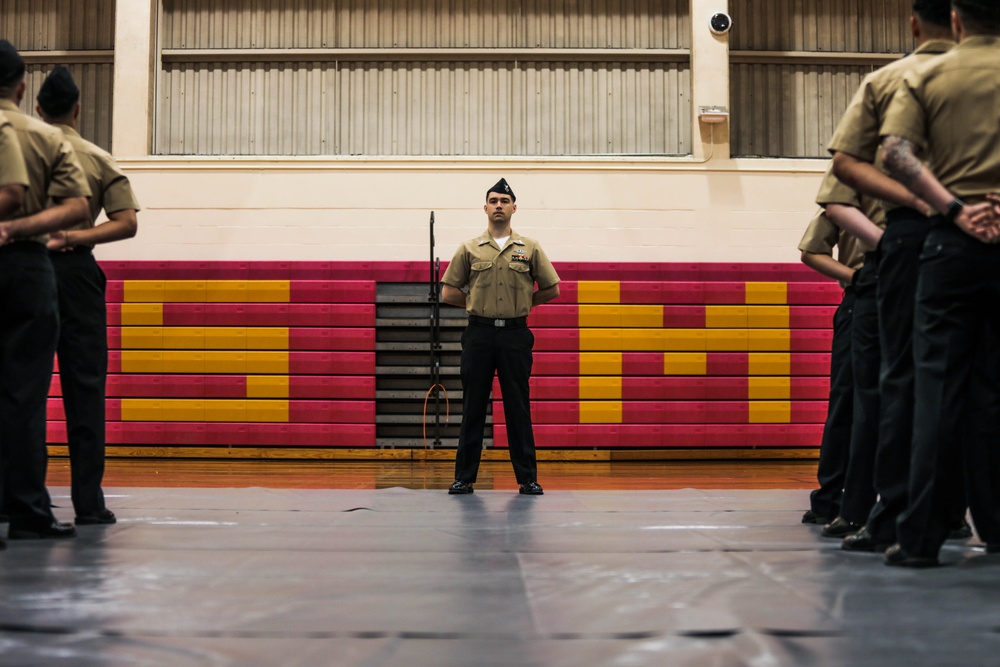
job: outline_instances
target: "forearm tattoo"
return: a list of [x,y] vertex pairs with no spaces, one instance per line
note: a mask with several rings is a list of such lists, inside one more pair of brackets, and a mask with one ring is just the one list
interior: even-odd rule
[[884,165],[891,176],[909,188],[916,182],[923,168],[922,162],[916,157],[914,145],[903,137],[893,135],[885,138],[882,144],[882,154]]

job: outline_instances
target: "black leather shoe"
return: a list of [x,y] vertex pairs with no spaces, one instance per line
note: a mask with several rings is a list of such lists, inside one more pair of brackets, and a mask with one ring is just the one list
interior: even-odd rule
[[520,485],[519,493],[525,495],[543,495],[544,492],[542,488],[537,482],[532,481]]
[[807,510],[803,515],[801,521],[804,524],[811,524],[824,525],[831,522],[831,519],[817,514],[811,510]]
[[887,549],[884,556],[886,565],[913,568],[923,568],[936,567],[940,564],[937,557],[921,557],[911,555],[903,549],[901,545],[897,543]]
[[841,550],[860,552],[877,553],[884,552],[892,544],[877,541],[864,526],[859,531],[844,538],[841,545]]
[[112,511],[105,509],[93,514],[76,516],[74,523],[79,526],[86,525],[108,525],[116,523],[116,517]]
[[836,538],[842,538],[848,535],[854,534],[861,530],[863,526],[859,524],[845,520],[841,517],[837,517],[831,522],[823,526],[821,533],[823,537]]
[[474,493],[474,489],[471,483],[456,480],[450,487],[448,491],[449,494],[470,494]]
[[951,540],[963,540],[972,538],[973,532],[971,526],[964,518],[960,523],[955,525],[950,531],[946,539]]
[[20,527],[12,525],[9,529],[8,536],[9,540],[57,539],[72,538],[76,536],[76,529],[70,524],[54,521],[50,524],[45,526],[27,527]]

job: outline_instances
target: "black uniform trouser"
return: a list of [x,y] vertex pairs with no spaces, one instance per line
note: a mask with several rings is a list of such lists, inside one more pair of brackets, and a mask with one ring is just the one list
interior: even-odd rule
[[[878,499],[866,521],[868,531],[881,543],[893,543],[896,539],[896,520],[907,504],[914,411],[914,369],[913,344],[915,303],[920,264],[920,257],[931,223],[928,218],[911,209],[901,208],[890,212],[886,229],[879,245],[880,256],[877,295],[882,363],[879,382],[880,406],[878,447],[874,463],[874,484]],[[957,520],[964,514],[965,502],[957,502],[954,513]]]
[[839,515],[840,511],[851,437],[853,400],[853,377],[851,355],[852,321],[855,298],[855,288],[849,285],[844,291],[841,303],[835,313],[833,320],[833,333],[831,353],[830,386],[827,417],[821,442],[817,473],[819,487],[810,493],[810,508],[817,515],[831,519]]
[[879,328],[876,293],[878,274],[878,254],[873,251],[866,254],[865,263],[854,280],[855,300],[852,321],[851,360],[854,383],[851,436],[840,516],[850,522],[864,524],[876,500],[873,477],[874,462],[879,437],[879,382],[880,360]]
[[57,281],[60,324],[60,332],[57,352],[71,466],[71,497],[77,516],[92,515],[106,509],[101,486],[105,467],[105,394],[107,371],[107,331],[105,294],[106,278],[90,251],[85,248],[72,251],[51,253]]
[[[978,453],[967,438],[969,418],[970,389],[977,367],[982,370],[1000,342],[994,337],[982,338],[988,330],[1000,331],[1000,245],[988,245],[969,237],[952,224],[941,223],[929,231],[921,258],[917,294],[914,336],[915,379],[915,413],[908,502],[897,523],[897,540],[913,556],[935,557],[948,534],[957,498],[962,498],[962,457]],[[984,528],[980,535],[988,541],[1000,541],[1000,536],[991,533],[997,512],[992,490],[998,477],[996,456],[990,456],[983,460],[968,460],[969,467],[994,468],[969,479],[985,483],[987,487],[967,489],[974,520]],[[1000,436],[1000,424],[988,424],[980,405],[975,418],[981,426],[977,443],[989,442],[991,452]],[[994,391],[998,380],[992,372],[981,380]]]
[[59,327],[55,276],[45,246],[34,242],[17,242],[0,247],[0,460],[5,508],[12,529],[27,529],[52,524],[51,500],[45,485],[47,466],[46,430],[46,410]]
[[537,479],[535,447],[531,422],[529,381],[532,365],[533,334],[527,326],[509,327],[498,327],[470,322],[462,336],[461,374],[463,393],[463,415],[456,458],[456,480],[472,483],[476,481],[482,452],[486,416],[494,375],[499,379],[506,418],[509,452],[517,481],[520,485]]

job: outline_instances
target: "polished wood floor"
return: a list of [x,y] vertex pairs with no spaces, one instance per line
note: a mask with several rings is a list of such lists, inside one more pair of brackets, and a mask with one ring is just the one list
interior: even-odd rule
[[[453,463],[449,461],[327,461],[164,459],[111,459],[107,463],[105,487],[283,488],[364,489],[399,487],[414,489],[445,489],[453,479]],[[809,489],[815,485],[816,460],[746,460],[742,461],[617,461],[585,462],[543,461],[539,463],[539,481],[548,490],[623,490],[700,488],[706,489]],[[508,461],[483,461],[477,485],[478,489],[516,489],[516,483]],[[48,483],[53,486],[69,486],[69,460],[61,457],[51,457],[49,463]]]

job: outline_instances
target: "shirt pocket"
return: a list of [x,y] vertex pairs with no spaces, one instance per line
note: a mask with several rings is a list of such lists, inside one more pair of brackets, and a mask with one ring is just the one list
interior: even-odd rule
[[509,264],[509,268],[514,271],[521,274],[526,274],[530,272],[530,267],[527,262],[511,261]]
[[487,287],[492,284],[493,266],[493,261],[479,261],[471,263],[470,287],[473,285],[480,287]]

